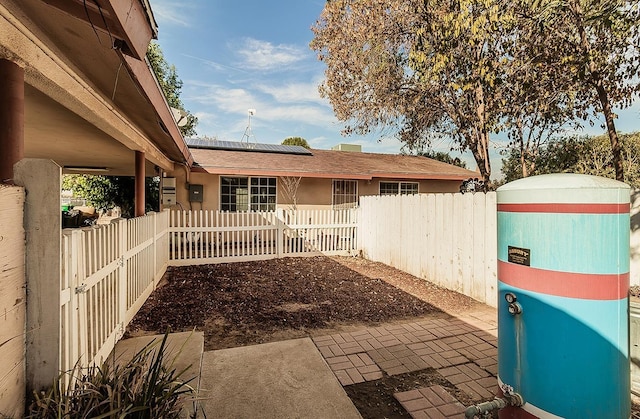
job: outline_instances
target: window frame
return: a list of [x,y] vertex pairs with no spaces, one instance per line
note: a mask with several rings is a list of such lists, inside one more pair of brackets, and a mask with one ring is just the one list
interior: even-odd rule
[[[350,179],[332,179],[331,185],[332,187],[331,193],[332,205],[332,209],[343,209],[356,208],[359,202],[358,185],[358,180]],[[343,189],[346,184],[354,185],[353,192],[344,193],[336,194],[336,183],[341,182]],[[346,199],[339,199],[343,202],[337,202],[336,197],[344,197],[342,198],[352,196],[350,197],[354,198],[353,202],[347,202]]]
[[[277,183],[278,185],[277,177],[265,176],[251,176],[219,175],[219,207],[220,211],[235,212],[254,212],[275,211],[277,207]],[[246,181],[244,182],[238,182],[240,187],[244,186],[246,190],[246,194],[242,195],[235,194],[230,191],[226,193],[222,192],[225,186],[225,179],[237,179]],[[243,202],[238,203],[238,196],[244,197]],[[238,209],[238,205],[246,205],[246,209],[242,208]],[[230,202],[234,199],[230,198],[235,196],[236,202]],[[228,186],[236,186],[236,190],[240,188],[235,185]],[[223,198],[226,196],[230,197],[227,199]],[[266,189],[263,194],[262,189]],[[230,208],[235,205],[235,209]]]
[[[419,182],[411,181],[379,181],[379,187],[378,191],[379,195],[383,196],[404,195],[412,195],[419,194],[419,190],[420,184]],[[397,193],[382,193],[383,184],[390,185],[397,185]],[[409,192],[405,190],[403,192],[403,187],[408,185],[415,186],[415,192]]]

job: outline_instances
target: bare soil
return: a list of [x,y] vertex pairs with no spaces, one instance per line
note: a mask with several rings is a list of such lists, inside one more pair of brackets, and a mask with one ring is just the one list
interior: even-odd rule
[[128,336],[174,331],[203,330],[205,335],[205,350],[211,350],[262,343],[306,336],[316,336],[360,327],[430,315],[442,317],[444,311],[453,312],[466,310],[478,303],[471,299],[382,264],[352,257],[311,257],[307,258],[285,258],[277,260],[180,267],[170,267],[161,285],[150,297],[129,325]]

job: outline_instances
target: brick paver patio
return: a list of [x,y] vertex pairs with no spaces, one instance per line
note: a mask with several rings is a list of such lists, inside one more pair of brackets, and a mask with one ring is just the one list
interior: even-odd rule
[[[344,386],[381,379],[386,374],[390,376],[432,368],[459,390],[463,391],[475,402],[491,399],[497,392],[497,330],[496,310],[486,306],[462,315],[436,319],[427,319],[401,324],[391,324],[354,331],[312,338],[315,344],[340,383]],[[413,418],[464,418],[464,406],[442,386],[437,385],[398,393],[393,395]]]

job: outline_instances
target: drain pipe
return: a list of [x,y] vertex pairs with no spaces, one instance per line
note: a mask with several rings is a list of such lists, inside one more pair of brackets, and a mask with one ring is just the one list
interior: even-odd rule
[[468,407],[465,411],[465,418],[470,419],[482,415],[487,415],[492,412],[508,406],[522,406],[524,403],[523,398],[517,393],[513,393],[504,395],[506,396],[502,398],[496,398],[491,401],[480,403],[480,404]]

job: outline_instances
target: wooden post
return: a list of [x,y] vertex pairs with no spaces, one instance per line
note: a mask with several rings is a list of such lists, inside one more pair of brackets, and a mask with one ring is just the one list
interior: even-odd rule
[[24,219],[26,238],[27,319],[26,336],[26,369],[27,391],[38,390],[49,387],[60,374],[60,311],[61,283],[61,204],[60,195],[62,170],[54,161],[43,159],[23,159],[15,165],[15,182],[26,189],[26,201]]
[[145,153],[142,151],[135,151],[135,211],[134,216],[137,217],[144,216],[145,212]]
[[0,59],[0,80],[2,80],[2,88],[0,88],[0,128],[0,183],[14,184],[14,165],[24,157],[24,69],[10,60]]

